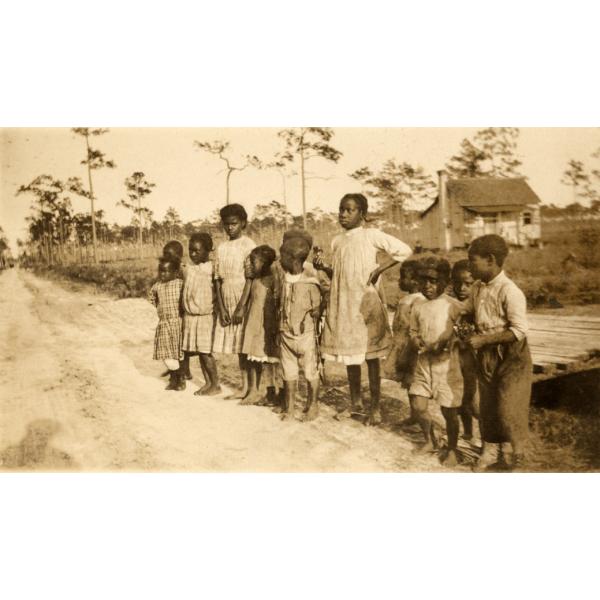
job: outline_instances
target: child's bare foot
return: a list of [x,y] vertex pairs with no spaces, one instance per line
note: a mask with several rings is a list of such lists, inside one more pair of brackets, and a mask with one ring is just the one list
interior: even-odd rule
[[441,461],[444,466],[449,467],[453,467],[457,466],[458,462],[457,456],[455,450],[448,450],[446,454]]
[[249,392],[251,393],[247,394],[244,398],[240,400],[239,404],[242,405],[253,405],[259,403],[261,399],[259,392]]
[[336,420],[341,421],[351,418],[353,413],[347,408],[346,408],[342,410],[342,411],[335,414],[334,417]]
[[432,442],[431,440],[419,447],[414,450],[415,454],[422,454],[435,453],[436,451],[436,447]]
[[290,421],[294,420],[295,416],[293,412],[289,412],[287,411],[282,413],[280,418],[281,418],[282,421]]
[[203,396],[211,396],[220,394],[222,392],[222,388],[218,385],[209,385],[207,384],[195,392],[194,395]]
[[246,397],[247,393],[243,391],[239,391],[241,392],[234,392],[225,397],[225,400],[236,400],[240,401],[244,399]]
[[312,404],[307,410],[303,411],[302,421],[307,422],[311,421],[317,418],[319,414],[319,409],[318,404]]
[[367,419],[366,424],[366,425],[371,426],[376,426],[381,424],[382,422],[382,418],[380,410],[378,408],[372,411],[371,411]]

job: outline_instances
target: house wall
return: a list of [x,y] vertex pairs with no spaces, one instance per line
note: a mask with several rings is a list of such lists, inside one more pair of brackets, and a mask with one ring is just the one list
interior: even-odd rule
[[439,205],[437,202],[421,219],[421,221],[417,236],[423,247],[428,249],[439,248],[441,247],[440,240],[441,227],[440,226],[440,214]]

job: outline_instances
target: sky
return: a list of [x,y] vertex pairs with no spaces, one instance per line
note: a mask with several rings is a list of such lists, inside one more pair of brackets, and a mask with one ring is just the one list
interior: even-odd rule
[[[130,223],[131,213],[116,204],[124,197],[124,180],[135,171],[142,171],[156,186],[147,200],[156,220],[161,220],[169,206],[175,207],[184,222],[207,216],[225,203],[225,174],[222,163],[217,157],[194,148],[194,141],[228,140],[231,146],[228,153],[234,165],[243,163],[245,154],[254,154],[267,163],[283,147],[276,128],[114,128],[104,135],[92,139],[92,146],[101,150],[117,164],[116,168],[99,170],[92,173],[97,209],[103,209],[109,222]],[[361,185],[347,175],[363,165],[375,170],[390,158],[422,166],[432,177],[458,150],[461,139],[474,136],[477,128],[336,128],[331,144],[344,154],[337,163],[316,159],[307,162],[307,170],[316,177],[307,182],[307,209],[318,207],[325,211],[335,210],[342,194],[361,189]],[[0,130],[0,223],[14,251],[17,238],[26,239],[26,216],[30,214],[31,196],[16,196],[17,189],[41,174],[50,174],[60,179],[79,175],[87,188],[87,169],[80,163],[85,154],[84,140],[66,128],[6,128]],[[600,147],[600,128],[521,128],[518,149],[522,172],[528,177],[528,182],[544,203],[563,205],[572,202],[572,190],[560,182],[569,159],[582,160],[588,167],[600,165],[590,155]],[[230,202],[241,202],[250,213],[256,204],[283,199],[283,179],[277,171],[248,169],[231,175]],[[289,173],[285,181],[288,209],[295,214],[301,213],[299,176]],[[89,211],[89,204],[85,198],[71,197],[76,212]]]

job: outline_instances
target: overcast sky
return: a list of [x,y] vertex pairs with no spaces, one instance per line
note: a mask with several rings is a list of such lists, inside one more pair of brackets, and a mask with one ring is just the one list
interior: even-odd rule
[[[135,171],[143,171],[156,186],[148,201],[156,219],[161,220],[167,208],[174,205],[184,222],[206,216],[224,204],[225,194],[223,164],[218,158],[194,149],[193,140],[228,140],[231,144],[230,155],[234,164],[240,164],[244,154],[255,154],[267,162],[282,147],[276,129],[262,128],[240,129],[117,128],[91,142],[117,163],[117,168],[94,171],[94,186],[98,209],[104,209],[109,222],[128,223],[131,217],[127,210],[115,205],[124,195],[124,179]],[[325,210],[335,210],[341,196],[346,192],[359,190],[361,186],[347,175],[363,165],[376,169],[389,158],[421,165],[433,176],[458,149],[461,140],[476,133],[474,128],[396,128],[392,129],[336,128],[332,144],[344,154],[337,164],[318,159],[309,162],[306,168],[320,178],[308,181],[307,202],[309,209],[318,206]],[[0,207],[0,222],[14,250],[16,238],[26,239],[26,222],[32,198],[14,195],[19,186],[44,173],[63,179],[72,176],[81,176],[87,188],[87,171],[80,162],[85,152],[83,140],[68,129],[21,128],[1,130]],[[545,203],[566,204],[572,201],[571,190],[559,182],[570,158],[584,161],[590,167],[594,161],[590,156],[600,145],[600,128],[522,128],[519,143],[519,155],[523,163],[522,170],[534,190]],[[256,204],[282,199],[282,179],[276,171],[247,169],[233,174],[231,180],[231,201],[243,203],[250,212]],[[298,177],[291,174],[286,181],[288,204],[292,213],[299,214],[301,205]],[[89,211],[86,199],[76,197],[72,200],[76,211]]]

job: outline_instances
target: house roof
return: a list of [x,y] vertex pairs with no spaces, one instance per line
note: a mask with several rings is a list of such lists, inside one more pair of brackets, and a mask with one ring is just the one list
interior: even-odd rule
[[[526,206],[539,203],[540,199],[523,178],[463,178],[447,180],[447,188],[448,198],[456,201],[461,207],[478,212],[503,212],[519,210]],[[422,217],[438,202],[439,196],[431,206],[422,213]]]

